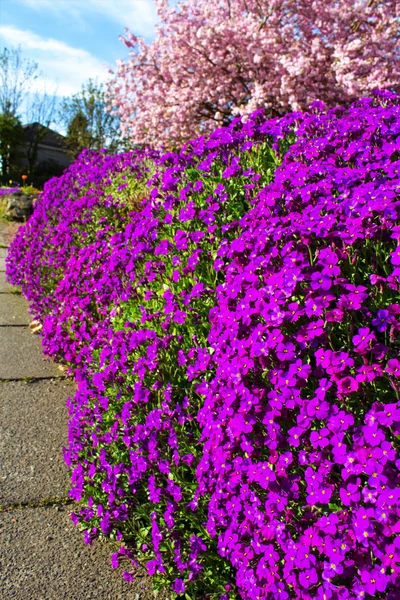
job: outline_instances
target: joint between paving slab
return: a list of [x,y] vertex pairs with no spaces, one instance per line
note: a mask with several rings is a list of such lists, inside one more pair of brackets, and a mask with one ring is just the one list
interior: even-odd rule
[[60,498],[56,497],[54,498],[45,498],[41,500],[37,501],[27,501],[19,503],[15,503],[4,505],[0,505],[0,512],[10,512],[16,510],[21,510],[27,508],[42,508],[48,506],[63,506],[73,504],[76,502],[71,498],[67,497],[62,497]]
[[53,380],[60,381],[71,379],[71,377],[64,375],[60,375],[58,376],[50,376],[36,377],[14,378],[0,378],[0,384],[2,383],[22,381],[28,384],[36,382]]

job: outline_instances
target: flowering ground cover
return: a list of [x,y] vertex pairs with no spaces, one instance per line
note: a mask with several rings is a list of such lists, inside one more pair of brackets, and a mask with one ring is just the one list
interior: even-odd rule
[[6,195],[16,192],[19,192],[21,188],[17,187],[0,187],[0,197]]
[[289,597],[304,598],[396,598],[398,593],[400,552],[399,525],[399,465],[398,445],[400,434],[398,319],[400,312],[398,278],[400,271],[399,215],[400,117],[398,100],[384,108],[364,99],[347,111],[338,110],[305,120],[297,131],[297,142],[291,146],[266,193],[241,221],[241,234],[220,254],[226,262],[226,280],[217,289],[218,303],[211,316],[212,375],[196,390],[206,397],[199,418],[205,449],[196,473],[201,488],[212,494],[208,507],[208,532],[218,534],[218,549],[237,569],[237,582],[243,598]]
[[30,299],[33,316],[43,322],[43,345],[46,353],[66,363],[78,382],[77,395],[70,400],[69,444],[64,457],[71,470],[71,496],[80,503],[71,518],[82,526],[87,544],[100,535],[121,541],[120,551],[111,556],[113,566],[123,565],[125,579],[134,578],[137,564],[145,564],[157,587],[169,584],[174,597],[234,599],[311,598],[394,598],[399,581],[400,545],[398,534],[400,405],[398,401],[398,320],[399,218],[398,213],[400,116],[399,97],[384,92],[344,109],[327,110],[316,102],[309,113],[294,113],[266,122],[261,111],[183,146],[179,152],[163,154],[147,150],[112,157],[85,152],[62,177],[47,183],[33,214],[12,245],[7,262],[7,276]]

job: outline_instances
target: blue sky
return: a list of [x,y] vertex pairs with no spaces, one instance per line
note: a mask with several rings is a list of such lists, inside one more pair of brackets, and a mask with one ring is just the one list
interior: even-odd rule
[[0,0],[0,48],[21,45],[23,57],[36,61],[44,77],[36,82],[35,86],[39,89],[46,83],[46,90],[55,91],[59,97],[67,96],[80,91],[82,84],[91,78],[103,81],[110,77],[105,65],[115,68],[115,60],[128,58],[128,50],[119,39],[126,26],[135,34],[149,41],[154,37],[157,18],[153,0]]

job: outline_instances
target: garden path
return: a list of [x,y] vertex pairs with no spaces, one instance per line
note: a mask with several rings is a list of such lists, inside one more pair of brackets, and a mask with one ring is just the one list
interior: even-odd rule
[[62,447],[67,444],[67,410],[65,404],[67,397],[74,392],[74,383],[65,377],[58,366],[42,356],[40,338],[30,332],[27,304],[19,292],[5,282],[5,260],[7,249],[17,229],[15,225],[0,221],[0,596],[1,600],[147,600],[155,599],[147,576],[136,578],[133,583],[127,583],[118,571],[111,569],[110,558],[112,550],[110,543],[94,542],[92,547],[84,545],[82,535],[70,520],[68,514],[75,504],[67,496],[69,479],[62,455]]

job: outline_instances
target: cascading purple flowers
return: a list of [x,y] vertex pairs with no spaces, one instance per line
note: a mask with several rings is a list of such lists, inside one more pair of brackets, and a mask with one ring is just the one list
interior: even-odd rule
[[236,582],[243,598],[354,599],[368,597],[395,598],[400,580],[400,509],[399,442],[400,436],[399,305],[398,258],[400,203],[400,109],[398,99],[384,94],[379,104],[369,99],[355,104],[347,111],[339,109],[305,119],[297,132],[297,140],[287,152],[264,196],[241,221],[241,235],[217,253],[226,263],[226,281],[217,287],[218,304],[212,312],[209,342],[213,352],[208,368],[214,373],[198,387],[205,400],[199,415],[205,449],[196,473],[202,489],[212,493],[208,507],[208,532],[218,536],[218,550],[237,568]]
[[76,397],[70,400],[69,445],[64,455],[71,472],[71,496],[81,503],[71,518],[84,526],[87,544],[97,535],[110,536],[121,542],[120,551],[112,556],[112,567],[128,559],[134,568],[123,572],[129,581],[140,561],[157,581],[168,582],[175,596],[185,593],[194,598],[237,598],[233,578],[242,599],[292,598],[316,599],[395,598],[400,558],[398,531],[400,406],[397,399],[400,362],[397,349],[399,303],[400,231],[398,212],[400,111],[398,97],[384,92],[349,108],[327,111],[317,102],[310,113],[294,113],[266,122],[261,111],[186,145],[180,152],[160,155],[146,150],[114,156],[87,152],[59,179],[51,180],[35,207],[34,214],[15,239],[6,265],[9,279],[22,287],[31,304],[32,314],[42,321],[45,352],[67,363],[78,382]]
[[102,229],[103,241],[124,226],[124,220],[119,218],[114,221],[110,217],[122,210],[124,204],[118,194],[107,193],[107,189],[122,173],[129,174],[134,181],[140,180],[147,174],[148,168],[145,162],[158,156],[157,152],[145,149],[113,156],[108,155],[104,152],[84,151],[80,156],[65,172],[61,177],[48,180],[34,207],[34,214],[21,229],[8,254],[7,267],[7,277],[17,285],[21,285],[23,293],[31,304],[31,313],[42,321],[45,315],[50,314],[58,304],[53,295],[56,286],[63,280],[67,263],[76,248],[87,246],[89,235],[88,228],[96,217],[99,221],[100,229]]

